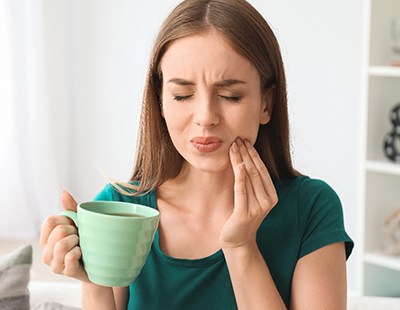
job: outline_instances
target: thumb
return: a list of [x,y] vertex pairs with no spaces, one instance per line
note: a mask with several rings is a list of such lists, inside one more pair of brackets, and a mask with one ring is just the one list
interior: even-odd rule
[[70,193],[68,191],[64,190],[61,195],[61,200],[63,209],[66,210],[77,211],[77,203]]

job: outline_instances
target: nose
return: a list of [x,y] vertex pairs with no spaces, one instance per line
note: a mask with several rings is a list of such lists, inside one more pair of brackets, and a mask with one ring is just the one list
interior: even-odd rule
[[217,104],[214,99],[210,96],[205,96],[200,98],[196,105],[196,109],[194,115],[194,120],[195,124],[204,128],[210,128],[216,126],[219,122],[219,116]]

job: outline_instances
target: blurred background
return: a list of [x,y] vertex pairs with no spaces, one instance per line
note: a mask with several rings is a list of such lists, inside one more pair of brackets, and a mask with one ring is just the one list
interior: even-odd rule
[[[37,238],[42,222],[46,216],[59,212],[61,208],[59,198],[62,190],[67,189],[80,201],[92,199],[107,183],[105,176],[128,181],[132,171],[142,93],[150,50],[161,22],[179,1],[83,0],[0,0],[0,197],[2,197],[0,221],[0,238]],[[362,293],[364,277],[363,259],[364,231],[366,108],[367,85],[366,70],[368,59],[370,1],[360,0],[321,1],[317,0],[250,0],[252,4],[260,11],[270,24],[280,42],[287,73],[293,152],[296,167],[302,172],[316,178],[324,179],[336,190],[342,200],[347,231],[357,244],[348,262],[349,290],[356,294]]]

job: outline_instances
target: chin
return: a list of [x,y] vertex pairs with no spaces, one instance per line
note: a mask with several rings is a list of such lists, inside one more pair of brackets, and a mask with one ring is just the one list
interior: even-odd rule
[[190,163],[189,161],[189,165],[195,169],[203,172],[214,173],[219,173],[229,171],[231,168],[231,164],[229,159],[220,160],[204,159],[200,159],[200,160]]

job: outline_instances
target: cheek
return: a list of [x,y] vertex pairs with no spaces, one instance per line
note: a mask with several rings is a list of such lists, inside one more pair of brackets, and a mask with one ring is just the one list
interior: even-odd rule
[[180,111],[176,111],[166,108],[164,108],[163,111],[163,116],[166,123],[169,131],[174,130],[176,130],[180,128],[184,122],[184,118],[183,118],[181,113],[178,112]]
[[184,132],[186,128],[187,120],[184,116],[184,113],[180,113],[180,111],[176,111],[175,109],[170,109],[168,106],[164,108],[163,116],[166,123],[167,129],[169,134],[172,141],[175,146],[179,145],[180,141]]
[[248,139],[252,144],[254,144],[257,138],[260,124],[259,124],[257,116],[258,115],[253,114],[248,116],[245,118],[243,118],[235,124],[240,124],[240,126],[237,126],[235,130],[236,131],[238,136],[244,139]]
[[257,139],[259,128],[259,126],[254,126],[253,128],[249,129],[246,135],[245,134],[245,138],[251,142],[253,144],[253,146]]

